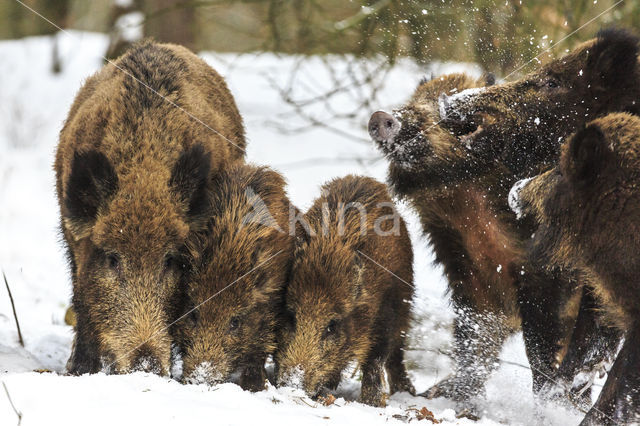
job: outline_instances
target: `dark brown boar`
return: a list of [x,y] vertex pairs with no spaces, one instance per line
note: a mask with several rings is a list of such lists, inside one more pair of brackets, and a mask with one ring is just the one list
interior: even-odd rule
[[518,177],[533,176],[556,163],[562,140],[590,120],[607,113],[621,111],[640,113],[640,68],[638,64],[638,38],[625,30],[609,29],[599,32],[596,38],[582,44],[568,54],[543,66],[538,70],[516,81],[493,86],[484,90],[442,96],[440,104],[442,124],[459,135],[469,133],[464,139],[478,157],[489,163],[498,159]]
[[230,168],[214,179],[216,190],[212,195],[207,230],[194,235],[190,248],[194,265],[188,287],[189,316],[178,322],[178,334],[183,351],[183,378],[190,383],[206,383],[211,385],[227,381],[236,381],[245,389],[256,391],[264,388],[266,376],[264,370],[266,357],[276,351],[276,325],[282,306],[283,293],[293,256],[295,233],[289,233],[290,204],[286,195],[284,178],[269,168],[238,164]]
[[376,406],[385,406],[382,384],[383,375],[386,368],[391,393],[402,391],[414,392],[403,363],[404,336],[409,327],[410,307],[413,291],[412,248],[404,222],[395,210],[385,185],[366,177],[347,176],[330,182],[322,187],[323,195],[316,200],[304,218],[309,230],[300,232],[294,264],[285,299],[288,318],[275,359],[278,365],[278,385],[302,386],[308,395],[315,397],[338,385],[343,371],[350,361],[357,361],[362,372],[361,402]]
[[[396,195],[407,200],[420,215],[423,229],[433,248],[437,262],[443,265],[456,315],[454,331],[454,350],[456,365],[453,375],[441,381],[422,395],[429,397],[449,397],[458,402],[460,411],[475,410],[470,399],[483,392],[485,380],[499,363],[498,356],[505,339],[522,326],[536,392],[553,372],[570,333],[582,293],[571,271],[539,269],[522,276],[519,267],[525,260],[525,244],[534,230],[532,221],[518,221],[506,202],[509,190],[517,178],[502,162],[484,163],[449,131],[441,126],[438,98],[443,92],[448,95],[482,87],[486,81],[461,74],[453,74],[421,82],[408,103],[393,115],[379,111],[372,116],[369,126],[371,136],[390,160],[389,179],[390,185]],[[526,280],[530,285],[518,285]]]
[[101,370],[124,372],[139,369],[165,374],[169,371],[171,338],[166,328],[175,316],[179,295],[177,291],[183,275],[181,253],[188,235],[203,224],[210,176],[244,156],[244,131],[241,117],[223,79],[203,61],[181,46],[145,42],[138,45],[88,79],[76,97],[61,133],[55,163],[57,193],[60,207],[62,233],[67,247],[73,285],[73,308],[77,316],[73,350],[68,365],[69,373],[80,374]]
[[540,224],[529,250],[531,262],[537,264],[579,268],[584,274],[591,277],[589,284],[604,307],[606,316],[614,327],[625,333],[625,342],[611,370],[598,400],[581,423],[586,425],[615,424],[636,424],[640,419],[640,292],[640,262],[637,255],[640,248],[640,118],[626,113],[616,113],[594,120],[570,138],[563,147],[560,164],[553,169],[531,180],[519,192],[518,202],[525,215],[533,216]]

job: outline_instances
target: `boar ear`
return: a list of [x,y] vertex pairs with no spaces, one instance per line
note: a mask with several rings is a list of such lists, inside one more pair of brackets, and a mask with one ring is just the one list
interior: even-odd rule
[[590,53],[587,64],[588,69],[594,70],[595,75],[599,77],[606,86],[613,86],[616,84],[623,84],[633,78],[637,64],[638,46],[639,39],[628,31],[619,29],[606,29],[600,31],[597,36],[597,40]]
[[611,157],[611,152],[608,148],[605,136],[597,125],[592,124],[580,130],[570,139],[568,149],[563,156],[562,169],[568,178],[575,183],[582,184],[590,184],[594,182]]
[[209,201],[207,191],[211,168],[211,152],[205,152],[204,146],[198,144],[184,151],[180,156],[174,165],[169,183],[171,190],[188,206],[187,213],[188,217],[193,219],[204,214],[207,209]]
[[87,236],[100,210],[117,190],[118,186],[118,180],[115,170],[106,156],[98,151],[93,150],[83,153],[75,152],[71,167],[71,171],[65,188],[62,214],[65,226],[73,235],[78,240]]

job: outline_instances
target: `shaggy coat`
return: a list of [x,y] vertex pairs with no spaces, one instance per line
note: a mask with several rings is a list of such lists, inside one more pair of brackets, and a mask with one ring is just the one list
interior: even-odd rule
[[321,188],[323,195],[316,200],[305,216],[306,227],[301,225],[294,264],[286,295],[287,322],[282,331],[281,343],[276,356],[279,385],[301,386],[312,398],[337,387],[341,379],[341,374],[350,361],[357,361],[362,373],[361,402],[376,406],[384,406],[383,375],[386,368],[391,393],[401,391],[414,392],[403,363],[404,336],[409,327],[410,307],[413,291],[412,248],[404,222],[397,213],[384,185],[370,178],[349,176],[329,182]]
[[[453,134],[441,126],[438,101],[441,94],[450,95],[481,87],[486,81],[461,74],[453,74],[421,82],[408,103],[394,114],[401,130],[392,138],[382,140],[377,133],[372,135],[389,160],[389,183],[396,195],[410,202],[419,214],[424,231],[431,243],[438,263],[443,264],[456,314],[454,333],[454,349],[456,364],[454,374],[435,385],[422,395],[429,397],[448,397],[460,402],[460,410],[474,410],[469,399],[483,392],[485,380],[498,364],[498,355],[506,338],[523,327],[528,356],[532,366],[535,390],[539,389],[554,370],[574,322],[581,293],[571,272],[541,269],[522,276],[520,267],[525,261],[525,244],[534,229],[532,221],[517,221],[507,202],[508,193],[516,178],[506,166],[499,162],[487,164],[480,160]],[[526,286],[519,285],[525,280],[532,285]]]
[[565,138],[589,121],[610,112],[640,112],[640,67],[638,63],[638,38],[625,30],[609,29],[599,32],[596,38],[582,44],[566,55],[543,66],[538,70],[516,81],[493,86],[485,90],[459,93],[455,95],[442,97],[439,103],[444,127],[465,138],[466,142],[478,157],[489,163],[498,159],[518,177],[533,176],[557,163],[560,147]]
[[80,374],[101,370],[123,372],[139,369],[165,374],[169,372],[171,339],[167,327],[175,316],[180,296],[178,290],[184,273],[182,253],[188,235],[203,224],[210,177],[234,162],[243,159],[245,145],[243,124],[232,96],[222,78],[201,59],[181,46],[145,42],[135,46],[113,63],[108,64],[87,80],[77,95],[61,133],[55,161],[56,185],[61,215],[61,228],[68,253],[73,285],[73,308],[77,316],[73,350],[68,365],[69,373]]
[[640,248],[640,118],[624,113],[616,113],[594,120],[578,132],[563,146],[560,164],[553,169],[533,179],[519,191],[518,205],[526,215],[534,217],[540,224],[529,250],[531,262],[537,264],[579,268],[585,276],[590,277],[589,284],[604,308],[606,317],[615,328],[625,333],[625,342],[608,376],[607,381],[595,406],[587,415],[582,424],[634,424],[640,420],[640,282],[640,262],[637,255]]
[[245,389],[256,391],[264,389],[266,377],[264,367],[267,355],[274,353],[276,348],[276,323],[279,318],[284,290],[293,257],[295,234],[289,232],[289,218],[294,209],[287,198],[284,179],[276,172],[265,167],[238,164],[230,168],[214,179],[215,192],[211,197],[207,230],[197,234],[190,244],[192,275],[188,282],[188,316],[177,323],[179,339],[183,350],[183,377],[187,382],[214,384],[227,381],[236,381]]

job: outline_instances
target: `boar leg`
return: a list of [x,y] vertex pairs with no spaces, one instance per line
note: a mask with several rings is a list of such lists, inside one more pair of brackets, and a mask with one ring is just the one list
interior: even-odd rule
[[557,356],[560,350],[560,343],[565,340],[567,329],[562,322],[561,311],[566,304],[562,302],[569,300],[576,285],[558,273],[537,272],[527,272],[522,278],[518,286],[518,300],[521,314],[523,337],[526,351],[533,377],[533,392],[538,394],[543,385],[556,374]]
[[561,401],[566,398],[571,402],[587,408],[591,407],[591,389],[589,384],[597,369],[610,362],[615,357],[615,353],[621,338],[620,332],[603,324],[598,311],[600,307],[589,288],[584,286],[578,315],[566,353],[553,381],[549,381],[542,387],[540,394],[544,399]]
[[240,380],[240,384],[243,389],[253,392],[258,392],[265,389],[265,382],[267,378],[265,367],[266,355],[251,357],[245,365],[242,371],[242,375]]
[[76,311],[77,322],[76,323],[71,355],[67,363],[67,372],[72,375],[80,375],[88,373],[96,373],[100,371],[102,367],[97,343],[88,331],[86,325],[87,321],[83,317],[81,313]]
[[415,389],[408,376],[404,363],[404,357],[403,342],[400,342],[392,351],[385,365],[386,370],[389,383],[390,393],[391,394],[404,391],[414,395],[416,394]]
[[607,380],[596,403],[581,422],[581,426],[592,425],[604,425],[637,424],[640,420],[640,329],[635,324],[625,337],[625,341],[622,348],[609,372]]
[[383,389],[383,375],[384,361],[379,358],[370,358],[362,366],[362,376],[360,402],[369,405],[379,407],[384,407],[386,404],[385,400],[386,398]]
[[460,403],[458,407],[464,411],[473,408],[469,403],[469,399],[478,395],[484,391],[484,385],[489,375],[496,369],[499,360],[498,356],[504,342],[511,333],[511,329],[507,327],[502,316],[491,313],[479,313],[467,307],[456,309],[457,315],[455,322],[454,337],[454,350],[456,367],[453,375],[437,383],[421,395],[429,399],[441,397],[448,398]]

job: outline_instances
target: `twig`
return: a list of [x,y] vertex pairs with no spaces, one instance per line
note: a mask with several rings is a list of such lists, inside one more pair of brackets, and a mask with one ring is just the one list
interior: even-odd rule
[[2,383],[6,394],[11,406],[18,418],[18,426],[20,426],[22,418],[22,413],[16,409],[15,405],[14,405],[5,382],[3,381]]
[[25,346],[21,331],[17,314],[13,297],[7,280],[5,272],[4,271],[2,272],[7,291],[9,296],[11,305],[12,307],[14,318],[16,323],[19,340],[20,345],[23,347]]

